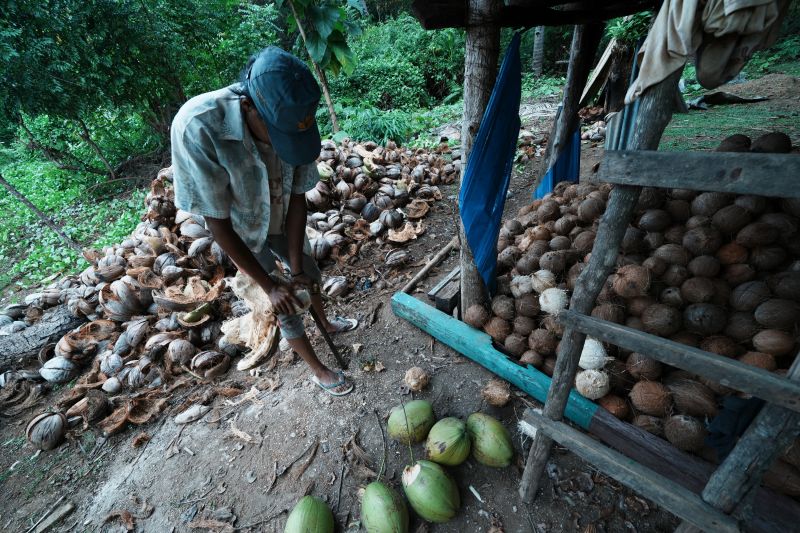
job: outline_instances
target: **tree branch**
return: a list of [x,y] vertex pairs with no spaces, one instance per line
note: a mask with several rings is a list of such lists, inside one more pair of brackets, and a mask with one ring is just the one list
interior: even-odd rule
[[102,152],[100,148],[91,138],[88,128],[83,119],[79,118],[76,120],[81,127],[82,131],[79,135],[85,141],[86,141],[103,163],[112,179],[116,179],[116,174],[113,168]]

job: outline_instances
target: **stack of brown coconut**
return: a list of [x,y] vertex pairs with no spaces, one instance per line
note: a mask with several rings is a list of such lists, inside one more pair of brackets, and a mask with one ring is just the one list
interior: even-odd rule
[[[615,272],[608,277],[591,315],[728,357],[777,373],[785,373],[797,353],[800,318],[800,200],[670,189],[644,188],[637,205],[635,219],[625,233]],[[498,290],[489,310],[475,306],[465,310],[464,321],[484,330],[510,355],[551,375],[563,328],[554,316],[564,307],[580,273],[586,266],[612,186],[560,183],[551,195],[519,210],[517,218],[505,221],[498,240]],[[630,352],[588,338],[582,353],[575,389],[621,418],[667,439],[679,448],[703,454],[707,422],[715,417],[724,396],[741,394],[712,380],[661,364],[644,354]],[[784,134],[770,134],[753,142],[758,151],[789,153],[792,146]],[[800,454],[785,457],[799,481]],[[737,136],[725,140],[721,148],[751,144]]]
[[[166,397],[165,386],[179,374],[209,380],[227,373],[233,358],[244,348],[228,342],[220,329],[223,321],[249,312],[246,305],[227,288],[224,279],[236,272],[233,264],[207,231],[202,218],[175,208],[173,189],[167,185],[172,171],[162,169],[145,200],[147,211],[131,236],[118,245],[83,253],[91,265],[78,276],[68,276],[28,299],[29,307],[13,306],[12,312],[38,318],[44,309],[64,302],[73,314],[87,318],[89,322],[41,350],[39,376],[52,383],[65,383],[77,378],[77,386],[59,403],[59,411],[37,417],[28,427],[28,437],[35,446],[46,450],[58,445],[66,432],[68,417],[77,417],[109,434],[150,419],[165,404],[152,398]],[[413,152],[395,146],[359,145],[346,141],[339,147],[327,140],[322,147],[319,167],[324,179],[307,197],[309,206],[308,231],[313,235],[312,248],[319,259],[330,256],[343,260],[356,254],[363,240],[375,237],[391,245],[384,259],[390,268],[404,265],[410,256],[400,246],[421,233],[423,224],[406,221],[422,219],[441,194],[434,184],[452,181],[457,175],[457,165],[445,161],[439,153]],[[0,375],[0,389],[9,394],[34,377],[28,372],[8,372]],[[332,297],[344,294],[350,286],[344,277],[333,277],[323,287]]]

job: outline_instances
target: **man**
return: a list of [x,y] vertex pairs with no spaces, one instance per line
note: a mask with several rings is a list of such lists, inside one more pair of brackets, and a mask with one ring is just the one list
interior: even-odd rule
[[[249,276],[265,291],[277,313],[282,336],[309,366],[314,375],[311,380],[332,395],[347,395],[354,387],[341,372],[334,372],[319,361],[305,333],[301,316],[294,311],[301,306],[293,291],[300,287],[311,288],[312,303],[325,328],[332,333],[353,330],[358,324],[352,319],[326,320],[319,290],[321,274],[313,258],[305,234],[306,215],[305,192],[313,188],[319,179],[315,162],[320,150],[320,135],[314,118],[321,92],[308,68],[297,58],[275,47],[268,47],[249,59],[240,83],[192,98],[177,113],[171,128],[172,156],[176,206],[203,217],[214,238],[240,270]],[[276,258],[289,265],[292,284],[281,283],[276,275]],[[248,367],[256,366],[260,361],[245,362]]]

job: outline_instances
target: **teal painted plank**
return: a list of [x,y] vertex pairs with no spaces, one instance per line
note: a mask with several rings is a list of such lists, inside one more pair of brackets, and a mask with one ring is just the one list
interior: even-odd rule
[[[490,336],[448,315],[405,293],[398,292],[392,298],[391,305],[395,315],[408,321],[450,347],[504,379],[541,402],[545,401],[551,380],[548,376],[530,366],[522,366],[511,360],[504,354],[494,349]],[[598,406],[573,390],[570,395],[564,415],[580,427],[587,430]]]

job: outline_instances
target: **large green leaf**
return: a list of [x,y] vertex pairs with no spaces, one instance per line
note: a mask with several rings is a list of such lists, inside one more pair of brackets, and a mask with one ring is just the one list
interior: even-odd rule
[[324,39],[328,38],[343,15],[338,7],[327,5],[315,6],[317,5],[309,5],[306,11],[306,15],[313,25],[316,32]]
[[306,45],[310,56],[313,61],[321,65],[328,47],[327,42],[316,33],[311,33],[306,35]]
[[344,71],[348,76],[352,74],[356,66],[355,55],[349,47],[346,42],[331,42],[330,47],[334,55]]

